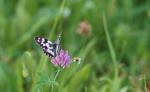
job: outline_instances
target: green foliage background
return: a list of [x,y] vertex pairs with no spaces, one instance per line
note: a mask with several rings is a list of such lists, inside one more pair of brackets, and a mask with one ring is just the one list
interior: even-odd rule
[[[51,88],[51,85],[54,85],[54,92],[142,92],[147,90],[146,85],[149,81],[150,75],[150,28],[150,0],[0,0],[0,92],[50,92]],[[53,81],[57,68],[53,66],[48,58],[44,55],[42,51],[35,43],[33,39],[36,36],[42,36],[51,39],[53,42],[61,31],[63,31],[61,43],[63,48],[69,51],[72,58],[78,56],[81,58],[81,64],[79,65],[73,62],[70,68],[62,69],[56,81]],[[91,25],[91,34],[92,35],[88,36],[76,33],[80,23],[85,20]]]

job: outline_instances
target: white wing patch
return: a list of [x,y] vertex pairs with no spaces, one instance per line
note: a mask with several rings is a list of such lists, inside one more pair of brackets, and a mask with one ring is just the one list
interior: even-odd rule
[[51,58],[56,57],[59,53],[61,48],[60,47],[60,40],[61,34],[59,34],[58,39],[57,38],[56,42],[53,43],[47,39],[42,37],[36,37],[34,38],[36,43],[39,45],[40,45],[40,46],[43,50],[46,55]]

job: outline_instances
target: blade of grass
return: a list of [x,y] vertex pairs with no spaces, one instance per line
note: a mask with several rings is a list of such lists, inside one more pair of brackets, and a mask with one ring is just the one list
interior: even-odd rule
[[105,13],[103,13],[103,22],[104,30],[105,32],[108,45],[112,59],[114,67],[115,74],[115,78],[119,77],[118,76],[118,66],[116,56],[116,54],[113,47],[110,36],[108,30],[107,21],[105,15]]
[[56,27],[60,18],[60,17],[63,12],[66,1],[67,0],[63,0],[61,4],[61,6],[59,10],[59,12],[54,21],[54,24],[53,24],[51,33],[49,37],[49,38],[53,38],[54,30],[56,30]]

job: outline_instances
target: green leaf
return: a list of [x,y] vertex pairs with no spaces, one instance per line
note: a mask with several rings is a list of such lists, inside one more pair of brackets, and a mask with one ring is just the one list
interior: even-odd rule
[[87,65],[85,65],[82,69],[77,72],[71,80],[70,82],[65,89],[64,92],[79,92],[76,90],[81,90],[79,89],[87,80],[88,82],[88,79],[90,74],[90,70],[91,68],[89,64]]

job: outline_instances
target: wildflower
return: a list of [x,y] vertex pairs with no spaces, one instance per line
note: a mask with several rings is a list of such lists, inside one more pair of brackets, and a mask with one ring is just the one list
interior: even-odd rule
[[71,63],[71,59],[70,56],[67,51],[62,50],[61,49],[59,53],[56,57],[52,58],[52,62],[56,67],[60,67],[64,68],[68,67]]
[[91,32],[91,25],[86,21],[82,21],[79,25],[78,30],[77,28],[77,33],[80,34],[87,36],[90,36]]

